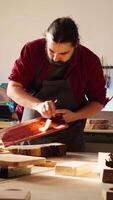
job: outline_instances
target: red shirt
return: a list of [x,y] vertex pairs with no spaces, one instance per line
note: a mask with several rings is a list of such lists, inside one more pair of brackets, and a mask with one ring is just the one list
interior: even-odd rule
[[[99,102],[105,106],[108,101],[107,97],[106,99],[106,95],[105,80],[103,74],[103,70],[99,59],[94,53],[87,48],[81,45],[79,45],[75,51],[73,58],[64,76],[64,80],[70,77],[70,81],[75,99],[78,105],[81,103],[84,98],[85,94],[86,95],[89,101],[95,101]],[[46,79],[48,72],[49,63],[47,57],[45,47],[46,49],[46,41],[44,38],[42,39],[35,40],[26,44],[23,48],[21,52],[20,56],[16,61],[9,77],[9,79],[18,82],[22,84],[26,90],[28,90],[33,82],[34,79],[38,70],[40,70],[40,74],[39,79],[42,80]]]

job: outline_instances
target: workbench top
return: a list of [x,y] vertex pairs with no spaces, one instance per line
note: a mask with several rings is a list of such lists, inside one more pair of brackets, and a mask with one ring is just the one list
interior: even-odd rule
[[[55,171],[54,168],[44,167],[34,167],[32,171],[32,175],[26,176],[25,176],[19,178],[7,180],[3,179],[0,179],[0,189],[23,189],[30,190],[31,194],[31,200],[73,200],[103,200],[103,193],[108,189],[112,187],[113,187],[113,184],[109,184],[101,183],[98,172],[95,172],[92,177],[91,175],[84,177],[74,177],[55,175]],[[52,158],[52,160],[56,160],[59,162],[76,161],[87,161],[92,162],[95,166],[97,163],[97,154],[93,153],[66,153],[68,154],[64,157],[58,158]]]

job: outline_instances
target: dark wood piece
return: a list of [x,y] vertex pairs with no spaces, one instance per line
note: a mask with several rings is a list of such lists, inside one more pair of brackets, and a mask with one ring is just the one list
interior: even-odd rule
[[107,183],[113,183],[113,169],[103,169],[103,171],[102,182]]
[[113,188],[110,188],[106,193],[106,200],[113,200]]

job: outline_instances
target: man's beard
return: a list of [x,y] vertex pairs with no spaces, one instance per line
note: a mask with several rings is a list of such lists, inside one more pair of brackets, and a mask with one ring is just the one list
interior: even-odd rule
[[74,51],[70,58],[66,61],[65,62],[63,61],[55,61],[51,58],[49,56],[47,52],[47,48],[46,50],[46,54],[48,61],[52,64],[57,67],[57,66],[61,67],[59,66],[64,67],[70,64],[72,60],[74,53]]
[[50,63],[54,65],[54,66],[58,66],[61,67],[59,66],[63,67],[68,66],[66,65],[70,64],[70,63],[72,59],[72,55],[71,58],[68,60],[64,62],[65,61],[57,61],[57,62],[52,59],[51,59],[48,57]]
[[57,61],[57,62],[52,59],[49,59],[49,62],[54,65],[59,66],[66,66],[68,62],[68,61],[65,62],[61,61]]

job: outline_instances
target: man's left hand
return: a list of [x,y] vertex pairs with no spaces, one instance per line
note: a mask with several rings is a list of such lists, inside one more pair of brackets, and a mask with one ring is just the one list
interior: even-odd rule
[[72,122],[77,120],[75,116],[75,113],[67,109],[56,109],[55,114],[58,115],[56,114],[61,114],[63,118],[65,121],[66,122]]

